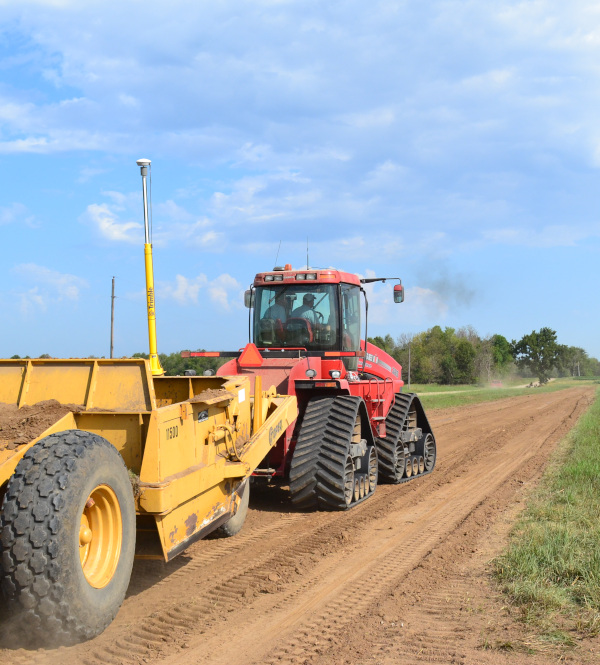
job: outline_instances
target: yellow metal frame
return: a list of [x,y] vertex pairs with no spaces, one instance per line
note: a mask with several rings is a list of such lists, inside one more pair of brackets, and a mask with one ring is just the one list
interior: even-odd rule
[[15,404],[19,407],[54,398],[62,404],[80,405],[75,412],[69,413],[35,439],[13,451],[0,451],[0,490],[10,477],[26,451],[44,436],[70,429],[80,429],[98,434],[114,445],[137,480],[137,512],[141,519],[154,519],[163,557],[167,560],[236,512],[244,483],[297,416],[297,402],[295,396],[277,396],[273,387],[262,391],[261,376],[256,377],[253,396],[249,377],[153,377],[151,362],[143,359],[111,360],[101,359],[39,360],[0,360],[0,402]]

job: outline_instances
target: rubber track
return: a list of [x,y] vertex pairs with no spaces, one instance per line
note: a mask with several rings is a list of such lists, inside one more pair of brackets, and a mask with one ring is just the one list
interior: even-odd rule
[[361,401],[360,397],[343,395],[334,397],[316,397],[308,403],[301,426],[290,468],[290,489],[293,503],[305,509],[344,510],[357,504],[369,497],[373,492],[347,506],[344,499],[344,470],[354,427]]
[[[401,432],[407,428],[406,421],[411,405],[416,396],[412,393],[397,393],[395,397],[395,402],[386,417],[386,438],[377,438],[376,443],[379,461],[379,476],[381,481],[394,484],[400,484],[431,473],[435,467],[422,473],[408,477],[396,478],[395,466],[397,458],[397,445]],[[433,433],[425,416],[424,433]]]

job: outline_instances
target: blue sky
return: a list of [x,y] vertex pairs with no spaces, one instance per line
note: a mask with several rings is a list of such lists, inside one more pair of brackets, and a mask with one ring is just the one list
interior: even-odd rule
[[482,336],[498,333],[512,339],[546,325],[556,329],[560,343],[582,347],[600,358],[600,311],[596,286],[600,248],[600,123],[600,8],[597,3],[549,1],[316,2],[288,0],[197,2],[33,0],[0,1],[0,232],[2,240],[0,356],[49,354],[70,357],[109,354],[111,277],[116,275],[115,356],[147,350],[144,289],[141,184],[136,158],[152,159],[153,230],[159,350],[240,348],[247,340],[247,315],[241,295],[256,272],[272,268],[281,241],[278,263],[305,266],[308,236],[311,265],[336,267],[365,275],[401,276],[406,289],[406,303],[394,307],[390,285],[371,287],[369,334],[415,333],[435,325],[458,327],[471,324]]

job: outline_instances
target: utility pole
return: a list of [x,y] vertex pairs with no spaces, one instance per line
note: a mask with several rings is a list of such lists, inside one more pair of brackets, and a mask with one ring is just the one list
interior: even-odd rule
[[112,280],[112,284],[111,307],[111,324],[110,347],[110,358],[113,359],[114,341],[114,312],[115,290],[115,278],[113,275]]

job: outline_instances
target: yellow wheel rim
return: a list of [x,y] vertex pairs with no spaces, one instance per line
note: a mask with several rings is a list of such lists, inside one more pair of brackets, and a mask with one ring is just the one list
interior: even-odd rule
[[99,485],[90,494],[85,504],[81,517],[79,535],[79,552],[82,569],[87,582],[94,588],[103,588],[110,582],[116,570],[120,556],[122,544],[122,520],[120,506],[115,492],[106,485]]

